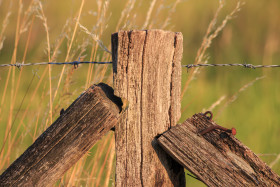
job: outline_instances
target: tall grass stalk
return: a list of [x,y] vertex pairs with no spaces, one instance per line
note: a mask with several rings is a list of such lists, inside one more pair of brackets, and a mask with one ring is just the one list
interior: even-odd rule
[[248,83],[244,85],[235,93],[228,99],[224,105],[220,108],[218,112],[215,116],[218,117],[225,109],[227,107],[237,99],[240,93],[244,91],[254,84],[255,82],[264,78],[265,78],[263,75],[262,77],[258,77]]
[[[70,45],[68,46],[67,53],[65,59],[66,63],[69,59],[70,51],[71,51],[73,42],[76,34],[78,25],[81,15],[84,4],[84,0],[82,0],[78,14],[74,30],[71,38]],[[60,74],[59,80],[57,86],[57,87],[55,91],[53,99],[55,99],[58,92],[58,90],[60,86],[61,82],[65,69],[65,67],[67,66],[63,65],[63,68]]]
[[[42,19],[44,27],[46,32],[47,46],[47,51],[48,61],[51,62],[50,46],[49,31],[47,23],[47,19],[45,15],[43,9],[42,4],[39,0],[37,1],[39,9],[38,13],[38,17],[41,19]],[[52,119],[53,104],[52,97],[52,83],[51,79],[52,75],[51,70],[51,65],[48,65],[49,85],[49,114],[50,122],[51,124],[53,120]]]
[[279,161],[280,159],[280,153],[279,153],[276,158],[276,159],[272,161],[269,165],[269,167],[273,168]]
[[[212,42],[224,28],[228,22],[229,21],[241,10],[241,6],[244,4],[239,1],[237,2],[236,6],[232,11],[231,13],[227,15],[219,26],[215,29],[215,26],[217,22],[217,19],[221,11],[224,6],[225,1],[223,0],[219,0],[219,5],[216,11],[214,16],[210,22],[207,29],[206,33],[204,37],[201,45],[197,52],[197,53],[194,64],[198,64],[203,63],[203,60],[205,57],[206,50],[210,47]],[[190,71],[188,78],[182,90],[181,97],[182,98],[187,90],[190,83],[198,72],[199,68],[192,68]],[[207,62],[206,60],[205,63]]]
[[[3,151],[6,143],[8,140],[8,144],[10,144],[11,138],[11,134],[10,134],[12,127],[12,120],[14,104],[13,102],[14,90],[15,72],[14,68],[9,68],[8,76],[7,77],[3,95],[2,99],[1,104],[2,105],[4,101],[6,93],[9,80],[10,79],[11,71],[12,69],[12,80],[10,102],[10,108],[8,118],[8,123],[5,132],[5,134],[3,142],[4,142],[1,148],[0,154],[0,158],[4,157],[3,156]],[[16,58],[18,46],[20,32],[19,34],[20,22],[20,21],[22,9],[22,0],[20,0],[19,3],[17,19],[16,31],[15,36],[15,41],[13,53],[11,61],[12,65],[13,64],[16,62]],[[8,156],[9,154],[11,149],[8,146]],[[8,159],[8,164],[9,162],[9,158],[11,157],[7,157]]]
[[142,28],[142,29],[146,29],[149,23],[151,16],[153,10],[155,6],[155,4],[157,0],[152,0],[150,4],[150,6],[147,13],[146,18],[146,19]]

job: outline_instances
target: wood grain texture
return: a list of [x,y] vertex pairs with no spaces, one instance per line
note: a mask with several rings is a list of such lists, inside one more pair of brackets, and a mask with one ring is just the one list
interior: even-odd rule
[[0,186],[51,186],[73,165],[93,146],[96,141],[100,139],[103,135],[116,125],[118,120],[121,103],[121,100],[113,95],[113,89],[105,84],[99,84],[99,85],[91,87],[71,104],[67,110],[19,157],[0,177]]
[[231,134],[217,130],[212,131],[202,136],[198,132],[208,127],[216,124],[212,121],[209,120],[201,114],[196,114],[188,119],[182,124],[177,125],[166,132],[157,139],[162,148],[167,152],[176,160],[195,175],[208,186],[280,186],[280,177],[274,172],[260,159],[247,147],[243,144]]
[[181,67],[181,61],[183,49],[183,38],[181,33],[177,33],[158,30],[149,30],[145,31],[121,31],[112,35],[113,70],[114,72],[114,90],[116,95],[120,97],[125,98],[129,101],[129,107],[126,113],[126,118],[116,126],[116,186],[185,186],[185,178],[183,168],[171,158],[159,147],[154,139],[156,135],[160,134],[176,124],[180,117]]

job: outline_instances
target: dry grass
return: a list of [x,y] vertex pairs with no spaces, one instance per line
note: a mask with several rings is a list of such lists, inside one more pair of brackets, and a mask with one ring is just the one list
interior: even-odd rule
[[[25,70],[24,68],[20,69],[19,73],[16,77],[16,68],[10,68],[8,70],[5,85],[2,93],[0,115],[8,103],[9,109],[7,123],[0,154],[0,170],[6,168],[18,155],[13,150],[18,150],[18,154],[25,149],[19,149],[20,142],[31,141],[35,141],[36,137],[52,123],[61,107],[69,104],[72,97],[70,93],[72,83],[75,69],[64,65],[58,72],[50,65],[41,70],[39,66],[37,72],[33,74],[23,97],[18,94]],[[82,15],[85,4],[85,0],[82,0],[76,14],[73,18],[68,18],[65,24],[56,40],[52,41],[50,33],[51,31],[48,23],[50,20],[45,12],[44,4],[39,0],[30,1],[28,5],[24,1],[20,0],[18,5],[14,48],[11,63],[15,63],[19,61],[18,54],[18,49],[19,43],[25,42],[25,47],[21,61],[24,63],[29,51],[29,47],[32,42],[32,35],[35,31],[34,26],[38,27],[38,24],[42,24],[45,33],[40,33],[40,38],[46,42],[46,58],[49,62],[57,60],[65,55],[64,61],[70,61],[74,59],[86,58],[89,45],[89,40],[91,38],[90,61],[111,61],[111,53],[100,39],[107,27],[107,23],[109,1],[97,0],[96,23],[91,31],[81,24]],[[112,185],[113,180],[112,177],[114,158],[114,139],[111,132],[104,140],[99,142],[96,146],[97,150],[93,156],[89,153],[74,166],[70,169],[60,181],[60,185],[71,186],[86,184],[91,186]],[[83,89],[96,82],[106,82],[112,85],[112,72],[108,65],[101,66],[89,65]],[[135,27],[129,24],[129,15],[133,9],[136,1],[127,1],[127,5],[123,10],[116,29],[130,27]],[[0,37],[1,51],[5,38],[5,31],[9,24],[9,18],[12,13],[8,11],[3,21]],[[156,1],[153,1],[147,13],[147,18],[142,27],[148,27]],[[82,31],[87,34],[86,38],[77,46],[82,34]],[[18,99],[21,103],[18,107],[18,112],[14,115],[14,109]],[[65,42],[67,47],[65,53],[61,51]],[[7,102],[7,93],[10,93],[10,102]],[[38,108],[34,115],[30,116],[34,111],[34,108]],[[35,102],[40,100],[40,105],[46,107],[41,107]],[[105,52],[99,52],[99,47]],[[39,71],[41,76],[37,77]],[[86,181],[82,179],[86,176]],[[87,159],[91,159],[90,163]]]
[[[225,4],[225,0],[219,0],[219,5],[212,19],[209,24],[201,45],[197,52],[196,58],[195,59],[194,64],[198,64],[207,63],[206,56],[205,57],[206,50],[210,47],[212,42],[224,28],[229,21],[241,10],[241,6],[244,4],[239,1],[237,2],[236,6],[232,11],[232,12],[225,17],[220,25],[215,28],[216,26],[218,17]],[[192,68],[190,71],[188,78],[184,86],[181,95],[181,99],[185,94],[187,90],[190,83],[198,72],[200,68]]]
[[[183,16],[175,11],[181,7],[177,6],[183,1],[177,0],[169,3],[163,0],[154,0],[147,3],[142,0],[127,0],[123,6],[113,4],[116,2],[105,0],[99,0],[95,2],[79,1],[73,1],[72,12],[68,11],[67,7],[63,10],[67,16],[64,20],[58,19],[59,11],[52,13],[49,3],[36,0],[24,1],[20,0],[16,3],[11,3],[7,1],[0,1],[0,6],[4,16],[1,20],[0,43],[0,55],[4,51],[7,55],[2,59],[11,63],[32,61],[69,61],[85,59],[91,61],[111,61],[109,34],[122,29],[143,28],[155,28],[168,29],[175,25],[176,31],[180,31],[182,22],[171,17],[177,14],[181,17]],[[61,108],[69,106],[80,93],[94,83],[104,82],[112,86],[113,76],[111,65],[91,65],[75,68],[65,65],[61,67],[55,66],[42,66],[18,69],[10,67],[5,69],[5,72],[0,69],[1,104],[0,109],[0,125],[2,129],[0,137],[0,172],[6,168],[56,119]],[[115,162],[114,141],[114,136],[111,131],[101,140],[77,163],[58,181],[57,186],[114,186],[114,166]],[[194,63],[207,63],[207,53],[213,46],[213,40],[217,40],[226,26],[240,10],[243,3],[239,1],[224,14],[222,12],[225,8],[225,0],[220,0],[216,12],[210,12],[213,17],[208,26],[204,37],[195,57]],[[215,93],[221,97],[211,104],[203,106],[210,106],[208,110],[217,110],[221,113],[230,107],[231,103],[235,101],[239,94],[245,90],[251,93],[248,87],[253,85],[260,78],[256,78],[240,88],[240,84],[231,92],[232,97],[225,101],[225,92]],[[198,102],[185,97],[191,82],[198,74],[198,69],[192,68],[184,82],[182,91],[183,113],[190,110],[194,113],[191,107],[198,104]],[[278,39],[277,35],[274,35],[266,40],[265,59],[270,59],[274,53],[276,44],[270,42]],[[271,163],[271,167],[278,168],[279,154]],[[120,14],[110,15],[116,8]],[[93,10],[89,20],[89,5]],[[57,6],[64,6],[68,3],[61,3],[57,2]],[[2,7],[8,5],[7,11]],[[192,28],[194,34],[197,28]],[[8,45],[14,46],[10,50]],[[189,36],[185,36],[187,42]],[[280,152],[276,150],[270,152]],[[189,103],[185,102],[187,98]]]
[[[49,31],[47,23],[47,19],[44,13],[42,3],[39,1],[35,1],[36,3],[37,4],[34,6],[38,6],[37,13],[37,17],[39,17],[42,21],[46,32],[47,46],[47,50],[48,62],[51,62],[50,45]],[[52,123],[53,122],[52,117],[53,106],[52,91],[52,83],[51,79],[52,75],[51,70],[51,65],[48,65],[49,81],[49,105],[50,105],[49,109],[49,113],[50,123]],[[46,123],[47,125],[48,121],[48,119]]]
[[[241,92],[243,92],[251,86],[253,86],[253,84],[257,81],[262,79],[266,77],[263,76],[262,77],[258,77],[248,83],[247,83],[241,87],[238,91],[231,96],[222,107],[220,107],[216,115],[215,116],[216,119],[223,111],[225,111],[226,106],[227,107],[237,99]],[[218,103],[214,103],[214,106],[218,104],[220,104],[220,100]],[[212,106],[213,108],[213,105]]]
[[272,167],[274,166],[279,162],[280,158],[280,154],[278,154],[276,158],[274,158],[276,159],[272,161],[269,165],[270,168],[274,168]]

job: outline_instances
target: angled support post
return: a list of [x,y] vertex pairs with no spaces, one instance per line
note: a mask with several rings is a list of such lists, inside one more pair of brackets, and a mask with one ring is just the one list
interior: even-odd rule
[[[196,114],[186,120],[183,124],[179,124],[159,136],[158,141],[161,147],[179,163],[194,174],[200,180],[208,186],[280,186],[280,177],[259,158],[250,149],[237,139],[232,134],[219,129],[212,130],[217,126],[215,122],[200,113],[201,114]],[[201,133],[206,132],[205,129],[213,129],[205,134]]]
[[64,173],[80,159],[96,142],[98,140],[117,124],[122,102],[120,98],[114,96],[112,88],[105,84],[102,83],[97,85],[92,86],[76,99],[56,121],[44,132],[43,132],[31,146],[0,175],[0,186],[53,186],[56,181],[62,177]]

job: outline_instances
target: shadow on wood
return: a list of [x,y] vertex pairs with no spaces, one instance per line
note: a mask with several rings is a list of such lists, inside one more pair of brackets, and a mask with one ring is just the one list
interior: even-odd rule
[[[185,182],[185,177],[182,177],[182,167],[179,163],[166,153],[162,147],[158,144],[157,138],[154,138],[151,144],[159,159],[161,163],[168,175],[171,181],[173,186],[185,186],[186,180]],[[158,175],[156,175],[156,180],[158,181],[157,185],[154,186],[164,186],[164,182],[162,183],[160,183],[160,178],[157,178]],[[162,171],[163,170],[159,170],[155,172],[157,173],[161,173]]]
[[117,124],[122,104],[121,99],[113,95],[113,89],[104,83],[92,86],[88,89],[75,100],[67,109],[39,138],[16,160],[11,165],[0,177],[0,186],[51,186],[92,147],[96,141],[100,139],[104,134]]
[[274,172],[247,147],[243,144],[231,134],[215,130],[202,135],[198,133],[207,128],[216,124],[205,116],[201,114],[196,114],[188,119],[182,124],[177,125],[164,133],[158,138],[158,142],[167,153],[195,175],[208,186],[280,186],[280,177]]

